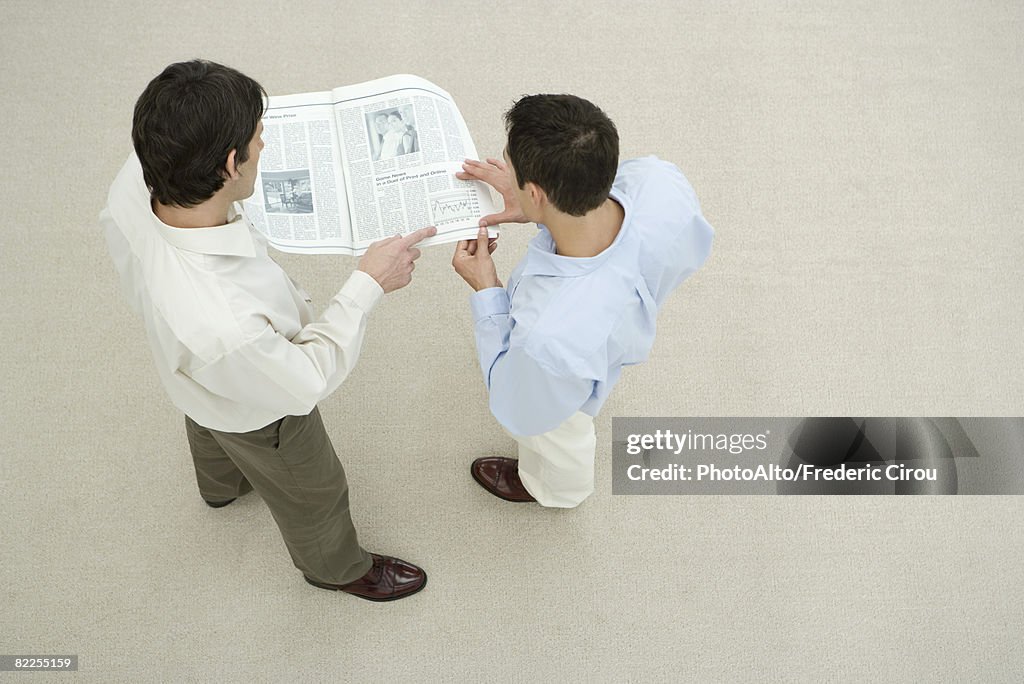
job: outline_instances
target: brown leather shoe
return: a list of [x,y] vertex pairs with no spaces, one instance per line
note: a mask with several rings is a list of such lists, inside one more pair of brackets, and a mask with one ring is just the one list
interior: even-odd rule
[[476,482],[489,492],[498,497],[508,501],[517,502],[535,502],[536,500],[526,489],[522,483],[518,473],[518,460],[504,457],[483,457],[475,460],[471,466],[471,473]]
[[373,564],[370,570],[360,579],[341,585],[318,582],[304,575],[308,583],[319,588],[345,592],[372,601],[380,602],[397,600],[417,593],[426,585],[427,575],[421,568],[400,559],[371,553]]

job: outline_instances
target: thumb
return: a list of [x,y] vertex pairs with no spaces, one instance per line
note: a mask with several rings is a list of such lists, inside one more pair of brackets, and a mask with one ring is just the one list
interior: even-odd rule
[[481,217],[478,223],[483,226],[495,226],[501,223],[508,223],[514,216],[513,212],[507,211],[502,211],[502,212]]
[[488,230],[484,227],[480,227],[478,233],[476,254],[479,258],[483,258],[485,256],[489,256],[488,243]]

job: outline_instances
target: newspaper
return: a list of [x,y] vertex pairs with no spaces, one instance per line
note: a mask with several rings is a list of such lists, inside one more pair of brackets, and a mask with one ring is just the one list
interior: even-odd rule
[[478,156],[467,127],[450,94],[432,83],[413,75],[396,75],[329,91],[271,97],[263,121],[263,149],[254,193],[243,205],[247,216],[278,250],[296,253],[362,255],[373,241],[433,225],[438,234],[420,243],[425,246],[476,237],[479,217],[497,211],[489,189],[481,182],[456,179],[464,159]]

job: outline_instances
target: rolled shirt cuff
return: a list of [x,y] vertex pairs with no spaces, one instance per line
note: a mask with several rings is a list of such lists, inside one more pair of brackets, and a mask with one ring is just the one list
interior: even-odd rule
[[510,306],[508,295],[505,289],[500,287],[492,287],[475,292],[471,295],[470,302],[475,323],[489,317],[509,314]]

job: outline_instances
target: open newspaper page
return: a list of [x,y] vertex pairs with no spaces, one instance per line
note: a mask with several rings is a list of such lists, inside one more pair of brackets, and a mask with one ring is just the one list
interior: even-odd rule
[[353,253],[348,204],[344,189],[338,138],[331,92],[271,97],[264,117],[263,148],[260,157],[259,172],[253,196],[244,202],[245,211],[255,227],[267,236],[269,243],[282,251],[298,253]]
[[489,190],[482,183],[461,181],[454,177],[465,158],[477,158],[477,153],[464,120],[449,93],[426,80],[412,75],[397,75],[360,84],[338,88],[332,91],[348,196],[355,253],[362,253],[370,243],[381,238],[433,225],[437,227],[437,235],[420,244],[431,245],[475,237],[480,216],[496,212]]

